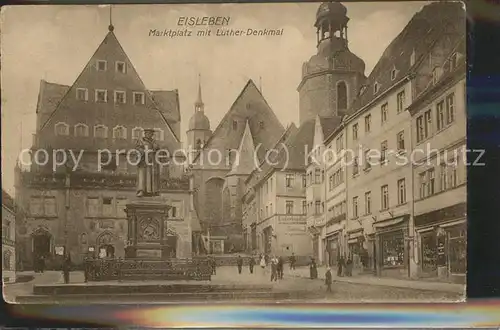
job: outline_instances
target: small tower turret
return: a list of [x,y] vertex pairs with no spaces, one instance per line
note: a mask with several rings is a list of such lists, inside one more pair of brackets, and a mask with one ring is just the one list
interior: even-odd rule
[[198,93],[197,98],[194,104],[195,111],[189,122],[189,128],[187,132],[187,137],[188,149],[195,153],[202,149],[205,144],[210,137],[212,133],[210,129],[210,122],[204,112],[204,104],[202,98],[201,83],[201,79],[199,75]]

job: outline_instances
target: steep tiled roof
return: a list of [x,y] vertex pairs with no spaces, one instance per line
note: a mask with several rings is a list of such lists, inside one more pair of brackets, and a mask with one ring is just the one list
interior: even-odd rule
[[159,91],[150,91],[151,95],[152,95],[153,99],[160,108],[162,112],[169,121],[181,121],[178,90],[170,91]]
[[2,189],[2,206],[3,206],[13,211],[15,210],[15,204],[13,199],[6,191]]
[[[439,34],[443,33],[444,28],[450,24],[454,25],[459,24],[465,24],[465,12],[460,2],[436,2],[425,6],[414,16],[402,31],[391,43],[386,49],[370,74],[365,85],[364,91],[356,98],[351,107],[350,114],[356,111],[368,104],[408,74],[412,67],[410,60],[412,52],[415,50],[415,64],[427,52],[429,48],[434,42]],[[391,70],[396,69],[396,75],[394,81],[391,77]],[[374,86],[376,82],[378,86],[378,91],[374,94]]]
[[338,116],[334,116],[330,117],[320,117],[320,121],[323,131],[323,135],[325,139],[340,125],[342,121],[342,117]]

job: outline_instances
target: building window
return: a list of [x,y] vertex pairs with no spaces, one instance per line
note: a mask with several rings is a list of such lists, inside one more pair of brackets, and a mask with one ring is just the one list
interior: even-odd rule
[[388,117],[388,103],[384,103],[381,107],[381,120],[382,124],[386,122]]
[[293,214],[293,210],[294,202],[292,201],[286,201],[286,214]]
[[453,71],[458,65],[458,58],[457,53],[453,53],[450,57],[449,62],[450,60],[450,71]]
[[404,151],[405,149],[404,132],[405,131],[402,131],[397,134],[397,150],[400,151]]
[[403,90],[397,94],[397,113],[399,113],[403,111],[405,106],[405,91]]
[[354,218],[358,218],[358,197],[356,196],[357,197],[353,197],[352,204],[353,202],[353,216]]
[[103,125],[96,125],[94,128],[94,137],[99,138],[107,138],[107,127],[106,127]]
[[383,185],[381,188],[381,209],[383,210],[387,210],[389,207],[389,194],[388,185]]
[[107,69],[107,62],[104,60],[98,60],[97,63],[97,70],[100,71],[106,71]]
[[418,143],[424,139],[424,131],[423,116],[419,116],[416,120],[416,139]]
[[371,214],[371,192],[366,192],[365,195],[365,214]]
[[125,104],[126,102],[126,93],[123,91],[115,91],[114,94],[114,102],[120,104]]
[[432,110],[427,110],[424,114],[424,121],[425,119],[424,126],[424,139],[429,137],[432,133]]
[[338,138],[337,136],[336,143],[336,148],[338,153],[339,153],[344,149],[343,142],[343,135],[341,134]]
[[137,140],[143,137],[144,133],[144,130],[142,128],[136,127],[133,129],[132,130],[132,139]]
[[304,189],[307,185],[307,179],[306,175],[302,175],[302,186]]
[[427,194],[427,172],[425,171],[421,173],[420,172],[419,177],[420,188],[419,190],[420,198],[425,198]]
[[395,80],[396,76],[396,69],[392,69],[391,72],[391,80]]
[[86,101],[88,101],[88,89],[84,88],[77,88],[76,91],[76,96],[77,100]]
[[307,201],[302,201],[302,212],[303,214],[307,214]]
[[356,156],[353,160],[353,176],[357,175],[359,172],[358,158]]
[[448,125],[452,123],[454,120],[454,111],[455,97],[454,93],[452,93],[446,97],[446,121]]
[[371,115],[367,115],[366,117],[365,115],[365,132],[370,132],[371,126]]
[[347,108],[347,103],[348,102],[347,95],[347,87],[345,82],[342,81],[337,84],[337,110],[346,110]]
[[143,92],[133,92],[133,95],[134,105],[143,105],[145,102],[145,96]]
[[457,186],[458,182],[457,173],[457,168],[458,162],[457,160],[453,160],[451,161],[452,165],[448,166],[450,167],[447,172],[448,172],[449,177],[448,178],[448,182],[449,188],[454,188]]
[[125,62],[117,61],[115,63],[115,67],[116,71],[124,74],[126,73],[126,66]]
[[366,150],[365,153],[365,164],[364,169],[367,170],[371,169],[371,161],[369,153],[370,153],[370,150]]
[[376,82],[375,81],[373,88],[374,94],[378,93],[379,89],[379,84]]
[[415,49],[413,49],[411,54],[410,57],[410,66],[413,66],[415,63],[416,58],[416,54]]
[[65,123],[61,122],[60,122],[55,125],[55,134],[60,136],[64,136],[69,135],[69,125]]
[[43,215],[43,199],[40,197],[31,197],[29,206],[30,214],[34,216],[41,215]]
[[88,216],[98,216],[99,214],[99,199],[97,198],[88,198],[87,201],[87,212]]
[[103,215],[106,216],[112,216],[114,212],[113,211],[113,199],[108,197],[104,197],[103,200]]
[[75,132],[74,132],[76,137],[84,137],[88,136],[88,126],[82,123],[80,123],[74,126],[76,127],[74,128]]
[[285,181],[286,179],[286,188],[292,188],[294,183],[294,175],[292,174],[286,174]]
[[441,191],[445,191],[448,187],[447,186],[447,167],[446,163],[442,163],[441,165],[440,163],[440,189]]
[[329,191],[332,191],[334,186],[334,176],[333,174],[329,176]]
[[113,138],[118,139],[125,139],[127,138],[126,129],[125,127],[121,126],[116,126],[113,130]]
[[107,90],[103,90],[97,89],[95,91],[95,101],[98,102],[107,102]]
[[398,189],[398,204],[400,205],[406,203],[406,190],[405,179],[401,179],[397,181]]
[[321,183],[321,170],[319,169],[315,169],[315,182],[313,183],[317,184]]
[[381,143],[381,153],[380,160],[382,164],[386,163],[387,159],[387,154],[388,144],[387,140],[386,140]]
[[177,218],[178,214],[177,213],[177,207],[173,206],[172,205],[171,212],[171,218]]
[[358,125],[356,122],[354,125],[353,123],[352,130],[353,140],[357,140],[358,138]]
[[428,196],[430,196],[434,194],[435,192],[435,173],[434,169],[429,169],[428,172]]
[[433,84],[436,84],[438,81],[440,77],[441,73],[441,71],[439,67],[435,67],[432,72],[432,80]]
[[444,128],[445,126],[445,120],[444,105],[444,101],[441,101],[437,103],[436,108],[437,129],[438,131]]
[[264,129],[264,121],[259,121],[259,125],[260,129]]
[[55,197],[44,197],[44,214],[47,216],[57,216],[56,201]]
[[434,187],[435,189],[434,183],[435,185],[434,169],[430,169],[428,170],[423,172],[419,174],[420,186],[420,198],[424,198],[433,195],[435,191]]
[[127,216],[126,212],[125,212],[127,201],[127,199],[122,198],[118,198],[116,201],[117,216],[121,218],[126,218]]
[[315,201],[315,214],[317,215],[321,214],[321,201]]
[[237,130],[238,127],[236,119],[235,121],[234,119],[232,123],[233,129],[233,130]]

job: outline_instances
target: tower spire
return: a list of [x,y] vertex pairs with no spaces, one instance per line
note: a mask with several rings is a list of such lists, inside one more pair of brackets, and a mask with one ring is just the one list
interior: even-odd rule
[[204,104],[202,100],[201,83],[201,76],[199,73],[198,77],[199,79],[198,90],[198,94],[197,99],[195,103],[195,110],[198,111],[203,111],[204,109]]
[[109,10],[109,24],[108,28],[111,33],[114,29],[114,27],[112,23],[112,5],[110,5]]

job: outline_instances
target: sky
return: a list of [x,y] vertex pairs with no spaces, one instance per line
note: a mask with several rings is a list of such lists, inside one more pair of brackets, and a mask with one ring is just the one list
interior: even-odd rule
[[[181,113],[181,140],[185,141],[188,122],[193,113],[200,74],[205,112],[214,130],[250,78],[260,87],[265,98],[285,127],[292,122],[298,123],[298,86],[301,80],[301,65],[316,53],[315,13],[320,3],[253,4],[140,5],[113,5],[112,18],[115,34],[149,90],[179,90]],[[31,146],[35,130],[37,98],[41,79],[51,82],[69,85],[73,83],[107,33],[110,20],[109,6],[71,6],[39,5],[2,7],[1,18],[2,158],[2,187],[10,193],[14,193],[14,168],[19,151]],[[348,32],[350,50],[365,61],[367,76],[385,49],[426,2],[378,2],[344,3],[349,17]],[[177,24],[180,16],[230,16],[230,24],[226,28],[243,29],[283,29],[283,36],[207,37],[158,37],[148,36],[150,30],[181,29]]]

